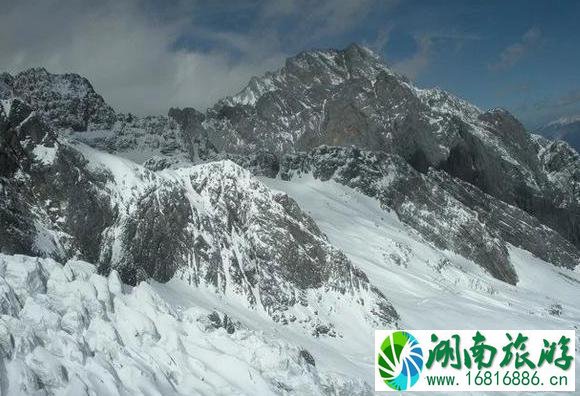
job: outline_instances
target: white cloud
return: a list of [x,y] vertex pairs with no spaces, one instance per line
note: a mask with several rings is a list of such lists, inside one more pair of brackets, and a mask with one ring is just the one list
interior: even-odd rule
[[542,42],[542,34],[540,30],[534,27],[529,30],[523,35],[519,41],[507,47],[501,52],[499,60],[488,65],[491,70],[505,70],[511,68],[518,62],[530,51],[537,47]]

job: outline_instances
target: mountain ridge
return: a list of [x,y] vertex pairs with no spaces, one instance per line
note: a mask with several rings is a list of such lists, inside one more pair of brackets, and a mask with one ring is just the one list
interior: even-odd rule
[[[405,78],[393,72],[369,49],[353,44],[342,50],[320,50],[304,51],[288,59],[280,69],[252,79],[238,94],[222,99],[203,114],[192,108],[169,110],[169,116],[141,117],[118,114],[111,116],[108,106],[96,106],[95,122],[88,119],[85,130],[73,134],[76,138],[92,146],[114,153],[121,153],[153,170],[227,157],[243,164],[248,164],[246,157],[261,158],[253,168],[260,172],[276,176],[280,158],[286,153],[309,151],[321,145],[348,147],[352,145],[364,150],[379,151],[400,156],[416,170],[424,174],[431,168],[445,172],[511,205],[515,205],[559,232],[578,248],[580,244],[580,193],[565,186],[547,171],[539,148],[520,122],[504,109],[482,110],[440,89],[418,89]],[[80,102],[100,103],[87,80],[69,74],[51,78],[35,90],[28,83],[11,83],[17,87],[29,87],[26,96],[45,104],[43,90],[60,79],[71,79],[71,85],[80,84],[81,88],[68,91],[87,93]],[[48,76],[45,69],[36,69],[23,75],[44,76]],[[50,114],[40,112],[50,125]],[[67,101],[71,98],[61,95],[56,99]],[[54,127],[62,128],[62,122],[57,122]]]
[[554,120],[536,129],[535,132],[536,133],[552,140],[556,139],[565,141],[578,152],[580,149],[580,116],[570,116],[568,117],[562,117],[556,120]]

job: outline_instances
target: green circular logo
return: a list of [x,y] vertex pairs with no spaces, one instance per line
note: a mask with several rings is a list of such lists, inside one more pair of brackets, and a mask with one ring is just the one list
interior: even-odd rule
[[395,331],[385,338],[380,348],[378,356],[378,365],[380,376],[389,387],[395,390],[405,390],[413,386],[419,380],[421,372],[423,368],[423,352],[416,338],[408,332],[400,331]]

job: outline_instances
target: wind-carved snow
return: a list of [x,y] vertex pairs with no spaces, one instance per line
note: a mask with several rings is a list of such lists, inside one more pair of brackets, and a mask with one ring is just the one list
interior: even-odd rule
[[133,288],[122,285],[115,270],[107,278],[97,274],[94,265],[72,259],[63,266],[52,260],[21,256],[0,255],[0,356],[0,391],[2,395],[30,394],[95,395],[123,395],[127,394],[184,395],[278,394],[290,391],[297,394],[369,393],[369,387],[357,379],[338,378],[335,374],[318,369],[307,351],[284,340],[246,327],[235,319],[214,310],[193,306],[180,306],[156,291],[162,285],[152,286],[144,282]]

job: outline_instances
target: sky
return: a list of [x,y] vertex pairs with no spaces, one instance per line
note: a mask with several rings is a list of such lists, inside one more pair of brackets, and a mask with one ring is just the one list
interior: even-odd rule
[[202,111],[222,97],[238,92],[251,77],[281,67],[285,58],[310,48],[342,48],[353,42],[366,45],[382,56],[390,67],[406,75],[420,87],[441,87],[483,108],[503,107],[515,114],[529,129],[558,118],[580,114],[580,1],[570,0],[285,0],[100,0],[0,0],[0,70],[15,73],[30,67],[41,66],[54,73],[73,72],[84,75],[116,110],[140,114],[165,114],[170,106],[193,106]]

